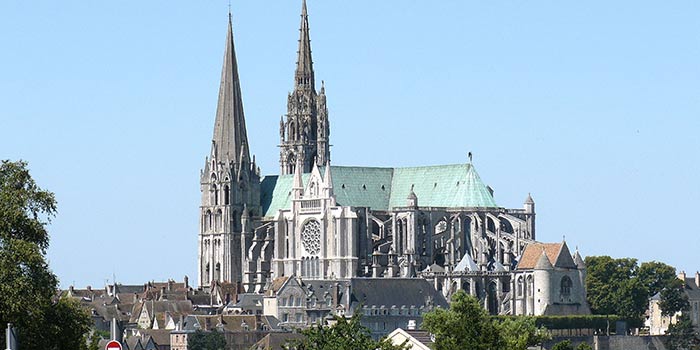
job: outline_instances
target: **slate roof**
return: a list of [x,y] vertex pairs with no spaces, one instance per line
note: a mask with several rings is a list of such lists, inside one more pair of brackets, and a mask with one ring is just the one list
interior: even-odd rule
[[[477,207],[494,208],[498,207],[491,193],[471,164],[454,164],[448,165],[396,168],[331,166],[333,189],[338,204],[343,206],[368,207],[374,210],[389,210],[395,207],[407,207],[407,199],[413,189],[420,207],[444,207],[448,208],[469,207]],[[279,209],[287,209],[291,206],[293,174],[266,176],[261,182],[261,202],[265,217],[273,217]],[[302,179],[306,184],[310,174],[302,174]]]
[[261,294],[246,293],[244,294],[238,294],[238,301],[235,303],[231,302],[230,305],[235,308],[252,309],[262,309],[263,295]]
[[685,291],[687,294],[689,299],[693,301],[700,300],[700,286],[696,285],[695,277],[694,275],[691,277],[686,277],[686,281],[685,279],[686,284]]
[[[139,331],[143,336],[143,340],[147,339],[147,337],[151,337],[154,343],[159,346],[170,346],[170,334],[171,330],[161,329],[157,330],[151,329],[144,329]],[[144,341],[145,344],[148,341]]]
[[429,347],[432,347],[433,343],[432,338],[430,332],[422,330],[402,330],[406,333],[415,339],[419,342]]
[[299,339],[303,337],[303,335],[299,333],[270,333],[264,337],[254,345],[251,349],[258,350],[258,349],[265,350],[283,350],[282,344],[283,345],[289,340]]
[[115,286],[115,293],[127,293],[131,294],[136,293],[143,293],[147,288],[143,285],[125,285],[118,283]]
[[351,281],[351,311],[360,304],[368,307],[375,306],[379,307],[383,305],[388,308],[395,304],[398,308],[403,305],[419,307],[425,305],[429,298],[430,298],[435,306],[439,306],[444,308],[448,308],[447,300],[426,280],[421,278],[353,278]]

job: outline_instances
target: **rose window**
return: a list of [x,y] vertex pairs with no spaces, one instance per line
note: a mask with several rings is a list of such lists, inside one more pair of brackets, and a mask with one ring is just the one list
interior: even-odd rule
[[321,244],[321,230],[320,223],[315,220],[311,220],[305,224],[301,233],[302,244],[307,253],[312,255],[316,255],[320,252]]

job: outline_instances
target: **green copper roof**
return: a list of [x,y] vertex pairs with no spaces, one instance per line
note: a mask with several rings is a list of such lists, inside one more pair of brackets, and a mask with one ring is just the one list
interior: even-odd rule
[[[340,206],[368,207],[375,210],[388,210],[395,207],[406,207],[408,196],[412,188],[418,199],[418,206],[423,207],[498,207],[486,185],[482,182],[473,166],[468,164],[397,168],[331,166],[331,172],[336,200]],[[293,175],[282,175],[280,176],[267,176],[262,180],[261,201],[265,217],[274,216],[279,209],[288,209],[291,205],[291,192]],[[310,174],[304,174],[302,178],[305,184]]]
[[447,165],[405,168],[395,168],[392,183],[392,193],[389,207],[406,207],[406,200],[412,187],[417,197],[419,206],[442,207],[498,207],[488,189],[483,183],[472,166],[468,164],[457,164],[453,165]]

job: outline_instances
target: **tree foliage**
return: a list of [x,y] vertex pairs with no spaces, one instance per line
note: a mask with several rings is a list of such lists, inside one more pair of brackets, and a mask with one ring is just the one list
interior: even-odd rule
[[670,350],[681,349],[692,350],[696,350],[700,349],[700,339],[692,324],[691,320],[687,313],[679,316],[676,323],[670,325],[666,333],[667,337],[666,344]]
[[570,340],[566,339],[555,344],[551,349],[552,350],[574,350],[574,348]]
[[648,299],[661,292],[661,307],[665,314],[670,315],[683,309],[687,303],[687,299],[680,286],[681,281],[676,278],[675,268],[664,263],[653,261],[637,265],[637,259],[625,258],[614,259],[608,256],[594,256],[586,258],[587,275],[586,284],[588,301],[594,314],[606,315],[615,314],[629,321],[640,323],[643,315],[648,306]]
[[501,317],[493,318],[489,316],[477,299],[461,290],[453,295],[449,310],[436,309],[426,314],[423,321],[423,328],[435,335],[435,350],[475,349],[492,350],[524,350],[551,338],[545,328],[536,326],[536,320],[532,317]]
[[551,349],[552,350],[591,350],[593,349],[589,344],[584,342],[580,343],[575,347],[574,347],[572,343],[569,339],[565,339],[555,344]]
[[11,162],[4,159],[0,164],[0,297],[0,324],[12,323],[18,329],[18,338],[21,348],[29,350],[78,349],[86,349],[85,336],[91,323],[90,316],[75,302],[63,299],[55,300],[58,282],[55,275],[51,272],[45,259],[45,255],[49,242],[49,236],[45,226],[56,213],[56,201],[53,193],[39,188],[30,175],[25,162]]
[[636,259],[627,258],[615,259],[608,256],[588,256],[585,261],[587,269],[586,286],[589,304],[594,314],[615,314],[630,320],[641,320],[641,317],[647,306],[648,291],[637,277],[638,268]]
[[638,271],[638,277],[642,284],[646,286],[648,290],[648,295],[653,296],[660,292],[670,284],[678,280],[676,273],[675,268],[662,262],[653,261],[649,262],[645,262],[640,265]]
[[684,290],[685,286],[685,282],[678,279],[674,279],[660,291],[660,300],[659,304],[663,315],[668,316],[674,315],[678,312],[684,312],[689,310],[690,304],[687,295]]
[[394,350],[399,350],[406,349],[402,346],[397,346],[385,339],[378,341],[373,340],[369,329],[361,325],[361,314],[357,311],[349,320],[344,317],[334,316],[334,325],[328,326],[318,325],[301,331],[302,338],[288,341],[285,345],[285,349],[304,350],[344,350],[367,349]]
[[504,340],[500,336],[497,328],[477,299],[460,290],[452,296],[449,310],[435,309],[424,316],[422,327],[435,336],[435,350],[459,350],[463,349],[486,350],[501,349],[504,345]]
[[521,316],[517,317],[508,317],[495,321],[496,328],[503,340],[503,349],[516,350],[525,350],[529,347],[537,345],[550,338],[549,334],[545,328],[537,328],[534,317],[528,317]]
[[197,330],[196,332],[188,336],[188,349],[193,350],[224,350],[226,347],[226,340],[223,334],[217,331],[210,331],[206,332],[201,330]]

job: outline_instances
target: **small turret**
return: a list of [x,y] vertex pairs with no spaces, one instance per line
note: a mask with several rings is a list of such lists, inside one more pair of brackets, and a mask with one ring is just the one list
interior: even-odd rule
[[536,270],[549,270],[553,269],[553,267],[549,259],[546,254],[545,250],[543,249],[541,254],[534,268]]
[[524,203],[524,208],[527,213],[534,213],[535,211],[535,203],[529,192],[528,195]]
[[302,168],[303,166],[300,158],[297,158],[296,164],[294,172],[293,185],[292,190],[294,199],[301,199],[303,194],[304,187],[302,177]]
[[574,262],[579,270],[582,270],[586,268],[584,259],[582,258],[579,252],[578,248],[577,246],[574,255]]
[[412,188],[407,198],[407,206],[415,209],[416,208],[418,207],[418,200],[416,195]]
[[373,260],[372,267],[372,278],[376,278],[380,277],[380,269],[381,265],[379,263],[379,258],[381,255],[380,251],[375,250],[372,255],[372,262]]
[[334,195],[333,190],[333,183],[331,173],[330,159],[326,165],[324,173],[324,187],[323,185],[324,191],[324,195],[326,198],[330,198]]

